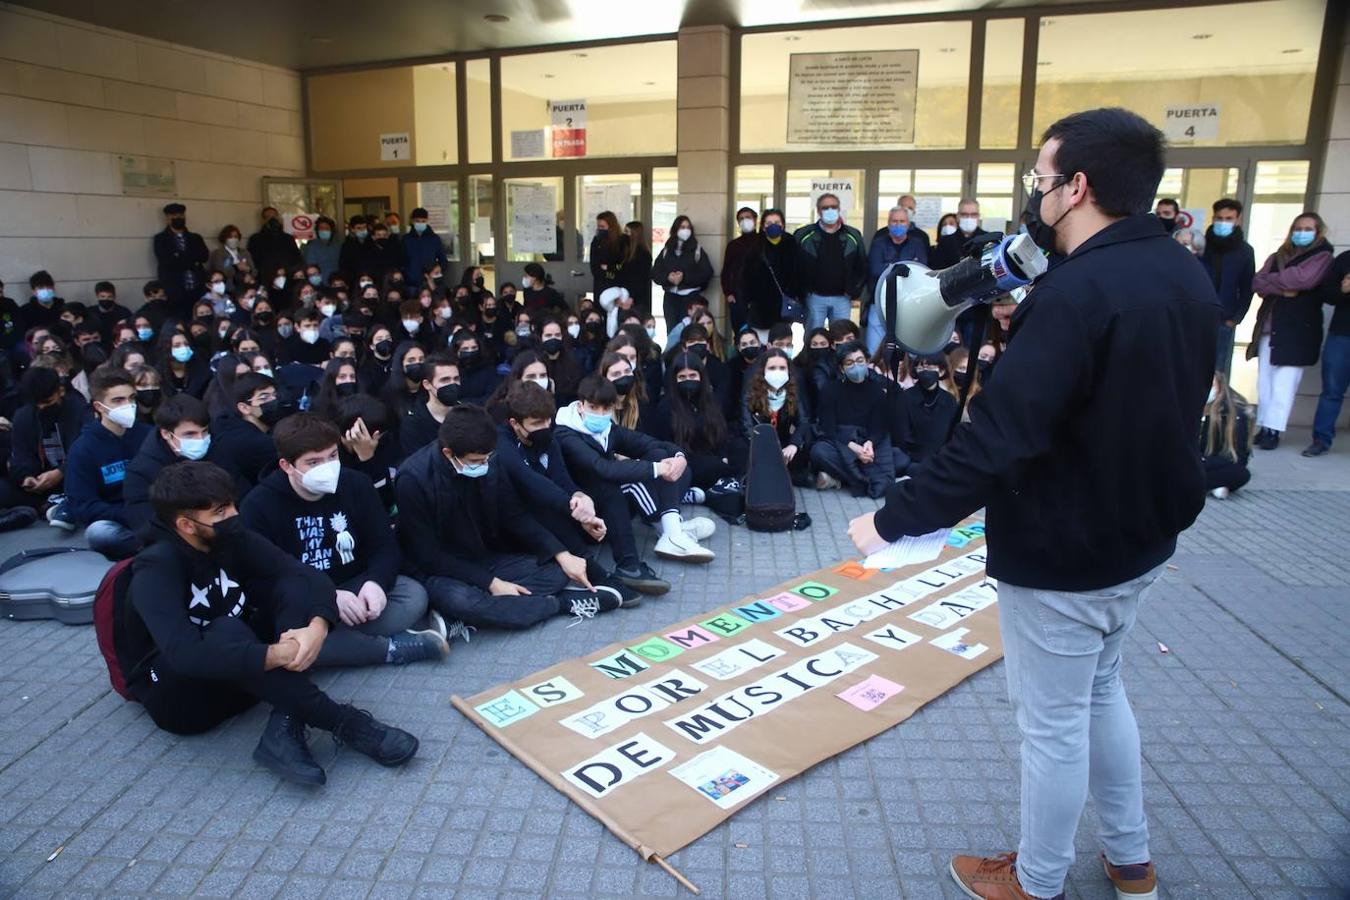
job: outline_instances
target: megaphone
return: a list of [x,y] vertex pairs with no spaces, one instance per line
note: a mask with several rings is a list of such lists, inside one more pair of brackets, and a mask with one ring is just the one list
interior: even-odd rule
[[873,315],[880,309],[884,314],[888,331],[906,351],[920,355],[937,353],[949,342],[958,315],[977,303],[987,303],[1028,285],[1048,269],[1047,259],[1028,235],[1019,233],[975,246],[973,253],[949,268],[936,271],[915,262],[894,263],[883,272],[875,286]]

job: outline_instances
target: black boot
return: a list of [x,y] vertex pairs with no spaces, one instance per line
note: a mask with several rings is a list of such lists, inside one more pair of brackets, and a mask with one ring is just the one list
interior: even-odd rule
[[321,785],[326,784],[326,774],[313,757],[308,746],[303,723],[275,708],[253,754],[254,760],[284,779],[300,784]]
[[343,722],[333,734],[337,740],[348,745],[386,767],[395,767],[405,763],[414,756],[419,746],[418,739],[410,733],[378,721],[369,712],[348,706],[344,708],[345,716]]

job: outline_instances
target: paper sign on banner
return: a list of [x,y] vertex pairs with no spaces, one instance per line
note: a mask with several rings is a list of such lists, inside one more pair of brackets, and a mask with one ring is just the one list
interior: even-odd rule
[[518,691],[510,690],[498,697],[479,705],[474,709],[486,720],[499,727],[505,727],[515,722],[528,717],[538,711],[539,707],[524,698]]
[[904,691],[904,687],[878,675],[872,675],[860,683],[835,695],[862,711],[869,711],[876,708],[887,699]]
[[716,804],[719,808],[728,809],[745,801],[758,794],[778,779],[777,775],[729,748],[717,747],[699,755],[687,762],[670,770],[670,774]]
[[525,688],[524,692],[529,700],[541,707],[557,706],[582,697],[584,693],[565,677],[556,676],[548,680]]
[[965,637],[969,631],[968,627],[951,631],[929,642],[933,645],[969,661],[975,659],[984,653],[989,649],[985,644],[968,642]]
[[381,134],[379,138],[380,144],[380,161],[407,161],[411,159],[411,149],[410,134],[406,132]]
[[1164,108],[1163,131],[1169,141],[1182,142],[1218,140],[1220,109],[1219,103],[1195,103],[1193,104],[1169,105]]
[[640,733],[622,743],[610,747],[563,773],[567,780],[591,796],[598,798],[623,785],[668,763],[675,755],[672,751],[644,734]]

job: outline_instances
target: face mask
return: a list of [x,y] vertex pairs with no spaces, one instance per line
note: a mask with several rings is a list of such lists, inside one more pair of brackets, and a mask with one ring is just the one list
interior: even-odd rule
[[211,439],[209,434],[204,438],[182,438],[178,439],[177,455],[189,460],[200,460],[205,457],[210,447]]
[[941,226],[940,233],[941,236],[949,236],[953,234],[957,231],[957,227],[954,225]]
[[245,311],[252,311],[257,298],[253,296],[246,296],[240,300],[240,304]]
[[752,362],[762,354],[763,350],[761,346],[756,345],[744,347],[739,350],[740,357],[747,363]]
[[176,362],[185,363],[189,361],[193,355],[193,349],[190,347],[174,347],[171,351],[171,356]]
[[836,224],[839,221],[840,215],[838,208],[827,208],[820,211],[820,219],[823,224],[828,225]]
[[317,287],[322,284],[322,275],[318,274],[313,274],[308,276],[307,280],[310,285]]
[[469,464],[461,462],[457,473],[468,478],[479,478],[488,474],[490,465],[488,462]]
[[973,232],[977,229],[979,221],[977,217],[963,216],[958,219],[958,223],[961,231],[968,234]]
[[574,339],[578,338],[582,329],[578,323],[572,323],[567,326],[567,331],[570,337]]
[[696,356],[701,360],[706,360],[709,352],[707,345],[703,344],[697,344],[693,345],[687,345],[686,351]]
[[218,296],[223,296],[226,291],[226,284],[223,282],[212,282],[210,285],[210,289],[212,293]]
[[787,397],[785,392],[771,393],[767,395],[767,401],[770,411],[775,413],[780,411],[785,405]]
[[1215,237],[1222,238],[1229,238],[1234,232],[1235,223],[1228,221],[1215,221],[1212,226],[1212,230]]
[[[1038,187],[1032,194],[1027,203],[1026,212],[1028,216],[1027,226],[1028,234],[1039,248],[1048,253],[1055,252],[1055,228],[1067,212],[1061,214],[1060,218],[1053,223],[1047,223],[1041,219],[1041,207],[1045,193]],[[1057,190],[1065,185],[1059,184],[1050,190]]]
[[765,235],[771,239],[778,239],[783,235],[784,229],[782,225],[776,222],[766,224],[764,231]]
[[403,371],[406,378],[411,381],[421,381],[424,368],[423,364],[419,362],[405,365]]
[[319,230],[317,233],[320,240],[327,241],[332,237],[332,231],[327,229]]
[[36,289],[35,296],[38,301],[44,305],[49,305],[53,302],[55,295],[54,289],[45,287]]
[[333,316],[336,312],[336,305],[329,303],[320,306],[319,309],[322,315],[326,318]]
[[159,404],[161,397],[161,390],[158,388],[148,388],[146,389],[137,389],[137,403],[140,405],[153,408]]
[[314,329],[302,329],[299,334],[301,341],[310,345],[316,344],[319,339],[319,331]]
[[484,285],[485,282],[483,276],[478,276],[473,279],[473,283],[476,287],[481,289]]
[[676,234],[679,241],[686,242],[692,237],[692,231],[686,227],[678,230]]
[[977,364],[980,376],[982,382],[987,380],[994,366],[995,360],[980,359]]
[[655,327],[649,326],[644,329],[649,339],[655,340],[656,335],[656,331]]
[[534,448],[540,449],[549,447],[552,443],[554,431],[554,427],[550,425],[527,433],[528,445]]
[[279,336],[284,339],[290,338],[294,332],[294,326],[289,324],[281,324],[283,325],[278,325],[277,330]]
[[345,398],[355,395],[358,391],[359,387],[356,382],[347,382],[340,384],[335,384],[335,391],[337,396]]
[[387,226],[388,234],[395,235],[400,233],[400,226],[392,224]]
[[931,370],[922,370],[916,373],[916,383],[925,391],[930,391],[937,387],[939,380],[939,372]]
[[256,374],[262,375],[268,378],[273,378],[274,374],[273,370],[269,367],[265,367],[260,369],[256,370]]
[[542,342],[542,348],[547,355],[552,356],[560,353],[563,348],[563,341],[559,338],[550,338]]
[[604,434],[610,427],[612,420],[610,416],[606,414],[599,414],[583,412],[583,424],[587,431],[592,434],[599,435]]
[[229,518],[218,521],[210,527],[212,535],[208,545],[210,553],[237,547],[247,534],[241,516],[235,515]]
[[420,320],[408,319],[402,319],[402,327],[410,334],[416,334],[420,328]]
[[888,231],[891,237],[898,239],[903,238],[907,235],[908,227],[906,224],[888,225]]
[[1216,399],[1218,395],[1215,387],[1211,386],[1209,391],[1207,397],[1206,405],[1212,404]]
[[109,410],[105,405],[105,415],[108,420],[124,429],[130,428],[135,424],[137,412],[136,403],[129,403]]
[[458,358],[461,364],[467,368],[473,367],[477,362],[480,356],[480,351],[476,350],[461,350],[458,354]]
[[524,381],[536,384],[548,391],[552,392],[551,380],[546,376],[543,377],[525,378]]
[[856,363],[845,367],[844,374],[849,381],[855,383],[860,383],[866,379],[867,373],[867,367],[865,363]]
[[767,370],[764,374],[764,378],[769,387],[774,391],[778,391],[784,388],[790,378],[789,371],[782,369],[776,369],[774,370]]
[[281,420],[286,415],[279,400],[275,398],[259,406],[259,418],[266,424],[270,426],[275,424]]
[[368,235],[367,230],[358,230],[353,232],[354,235],[359,242],[363,242],[367,239]]
[[186,228],[186,223],[185,217],[172,217],[170,220],[171,227],[181,230]]
[[959,389],[965,389],[970,382],[970,372],[953,372],[953,379],[955,386]]
[[139,340],[143,342],[151,340],[154,335],[153,329],[149,328],[141,328],[137,330],[137,336]]
[[745,217],[738,220],[739,231],[743,234],[752,234],[755,230],[755,220],[749,217]]
[[377,356],[387,357],[392,353],[394,346],[392,340],[386,339],[374,343],[373,350]]
[[1175,218],[1170,218],[1158,217],[1159,220],[1165,232],[1170,234],[1175,231],[1177,224]]
[[287,279],[283,276],[278,276],[273,279],[272,284],[275,289],[279,290],[284,289]]
[[635,376],[631,375],[625,375],[616,379],[611,382],[619,395],[626,396],[632,392],[636,382]]
[[413,230],[419,235],[424,233],[428,227],[428,223],[424,222],[415,222],[412,223]]
[[1314,230],[1308,230],[1300,229],[1292,232],[1291,237],[1291,241],[1295,247],[1306,247],[1311,245],[1315,239],[1316,233]]
[[677,389],[687,400],[691,400],[695,398],[700,394],[702,387],[701,381],[695,380],[686,380],[677,383]]
[[448,321],[453,315],[453,310],[449,307],[442,307],[436,310],[436,316],[442,321]]
[[313,467],[301,475],[301,484],[305,489],[314,493],[326,495],[336,493],[341,469],[340,461],[335,459]]

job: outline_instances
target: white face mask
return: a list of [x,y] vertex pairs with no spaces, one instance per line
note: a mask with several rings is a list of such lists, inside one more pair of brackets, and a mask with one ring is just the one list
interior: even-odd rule
[[739,229],[742,234],[750,234],[754,232],[756,227],[754,218],[745,217],[739,220]]
[[535,383],[546,390],[551,390],[550,379],[546,376],[524,378],[524,381]]
[[341,469],[340,461],[335,459],[312,468],[301,475],[301,483],[305,489],[318,494],[332,494],[336,492]]
[[773,370],[766,370],[764,376],[765,380],[769,387],[776,391],[782,389],[789,380],[789,372],[784,369],[777,369]]
[[125,404],[116,408],[109,408],[104,406],[106,416],[108,420],[124,429],[130,428],[135,424],[137,411],[135,402]]
[[567,331],[570,337],[574,339],[578,338],[581,331],[580,325],[576,323],[572,323],[567,326]]
[[330,303],[328,304],[324,304],[319,307],[321,314],[326,318],[333,316],[336,311],[336,306]]
[[945,225],[940,230],[940,234],[943,236],[949,236],[956,233],[958,227],[954,225]]
[[307,344],[316,344],[320,336],[319,331],[314,329],[301,329],[299,335],[302,341]]
[[677,231],[677,238],[683,242],[687,242],[692,236],[692,231],[687,228],[682,228]]
[[971,233],[975,231],[978,226],[978,217],[962,216],[958,220],[961,231],[965,233]]
[[285,287],[287,279],[283,276],[277,276],[272,283],[274,287],[279,290],[283,289]]
[[442,307],[437,310],[437,316],[443,320],[449,320],[453,315],[453,309],[450,307]]
[[218,296],[223,296],[226,291],[226,284],[222,281],[220,282],[212,282],[210,288],[213,293]]
[[405,319],[401,321],[404,328],[409,334],[416,334],[419,329],[421,324],[419,320]]

